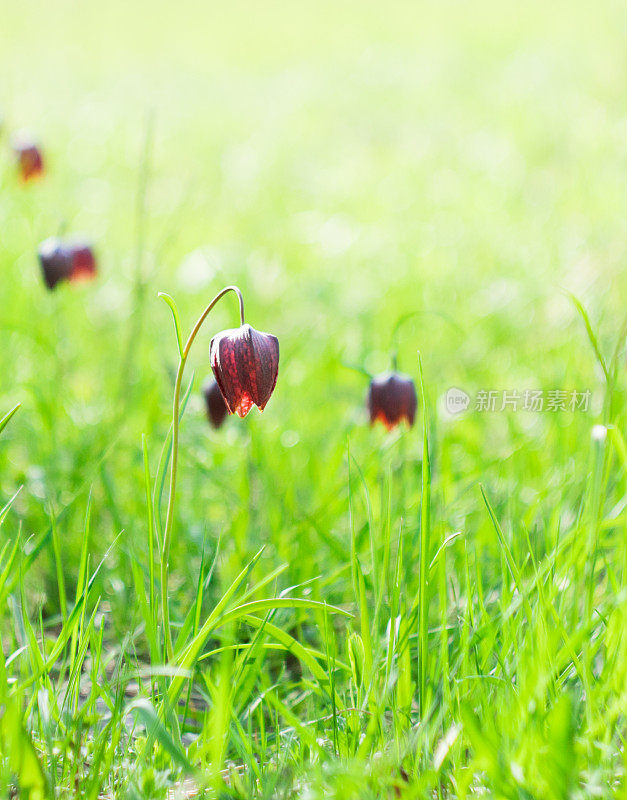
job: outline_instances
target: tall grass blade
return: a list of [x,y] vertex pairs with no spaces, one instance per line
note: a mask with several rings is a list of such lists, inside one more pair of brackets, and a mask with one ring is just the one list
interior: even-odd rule
[[419,601],[419,692],[420,712],[423,719],[427,710],[428,641],[429,601],[429,563],[431,520],[431,469],[428,432],[429,428],[429,411],[424,384],[422,363],[420,353],[418,353],[419,378],[421,398],[423,409],[423,445],[422,468],[422,490],[420,524]]

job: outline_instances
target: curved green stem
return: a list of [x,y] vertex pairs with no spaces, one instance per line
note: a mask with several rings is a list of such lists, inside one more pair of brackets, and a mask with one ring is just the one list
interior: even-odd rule
[[173,649],[170,625],[168,588],[169,564],[169,556],[172,534],[178,462],[180,409],[180,397],[183,374],[189,353],[194,340],[207,316],[222,297],[231,290],[238,296],[241,324],[244,325],[244,307],[242,295],[238,287],[234,286],[227,286],[218,293],[201,314],[193,328],[184,346],[180,351],[180,359],[175,382],[173,402],[172,433],[172,447],[168,501],[161,558],[161,586],[162,608],[166,655],[167,661],[173,657]]

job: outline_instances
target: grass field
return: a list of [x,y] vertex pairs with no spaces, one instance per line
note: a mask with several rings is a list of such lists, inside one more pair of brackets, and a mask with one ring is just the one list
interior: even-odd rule
[[[625,338],[627,165],[627,6],[614,0],[543,3],[370,2],[235,3],[0,0],[0,418],[21,403],[0,436],[0,796],[32,798],[383,798],[627,798],[627,479]],[[241,287],[249,323],[280,338],[281,356],[277,388],[265,411],[209,428],[200,388],[210,373],[209,343],[215,332],[238,325],[236,300],[227,296],[208,317],[184,372],[177,490],[167,575],[172,653],[167,652],[160,575],[170,467],[172,400],[179,353],[170,310],[156,293],[167,292],[178,306],[184,338],[217,291],[230,283]],[[369,427],[365,404],[369,376],[389,370],[393,353],[420,390],[415,427]],[[41,240],[59,234],[83,234],[93,241],[100,266],[96,282],[45,289],[36,255]],[[21,185],[8,142],[16,129],[29,128],[42,144],[48,170],[41,182]],[[445,397],[452,386],[469,394],[468,411],[449,414]],[[543,410],[525,410],[525,391],[543,391]],[[569,410],[573,390],[583,406]]]

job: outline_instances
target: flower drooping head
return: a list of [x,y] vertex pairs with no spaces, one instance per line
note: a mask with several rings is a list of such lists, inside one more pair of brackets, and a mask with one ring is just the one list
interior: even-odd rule
[[24,182],[40,177],[43,174],[44,168],[43,158],[41,150],[35,141],[28,135],[23,132],[14,136],[12,143],[13,151],[17,160],[21,177]]
[[40,245],[38,253],[44,279],[48,289],[52,290],[58,282],[65,280],[76,281],[93,278],[96,273],[96,262],[92,247],[82,242],[65,242],[53,237],[46,240]]
[[58,282],[67,279],[71,268],[71,260],[67,249],[60,240],[53,238],[46,239],[39,247],[38,253],[44,279],[48,289],[52,290]]
[[254,404],[262,411],[266,405],[275,387],[278,375],[279,353],[279,343],[277,338],[270,334],[257,331],[248,324],[243,324],[239,328],[226,330],[213,337],[210,346],[210,357],[212,369],[230,413],[235,413],[244,418]]
[[217,381],[212,378],[207,381],[203,387],[203,394],[205,401],[207,416],[212,427],[216,429],[220,428],[229,412],[225,401]]
[[76,282],[86,280],[90,280],[96,276],[96,259],[92,248],[89,244],[82,242],[75,242],[69,244],[72,262],[71,269],[68,279],[72,282]]
[[373,378],[370,384],[367,401],[371,425],[380,420],[390,431],[404,419],[411,428],[413,424],[417,407],[417,396],[413,380],[408,376],[394,372],[390,372]]

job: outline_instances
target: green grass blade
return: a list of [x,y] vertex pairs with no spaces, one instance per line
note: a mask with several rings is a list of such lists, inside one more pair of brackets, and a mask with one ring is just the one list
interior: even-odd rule
[[174,299],[168,294],[164,292],[159,292],[158,297],[164,300],[169,307],[171,311],[173,319],[177,341],[180,356],[183,357],[183,341],[181,333],[181,328],[178,310]]
[[22,403],[17,403],[11,410],[0,419],[0,434],[3,431],[20,407]]
[[429,413],[424,383],[421,356],[418,352],[419,380],[421,397],[423,408],[423,446],[422,469],[422,491],[420,525],[419,599],[419,696],[421,714],[423,718],[427,711],[428,641],[429,603],[429,563],[431,520],[431,470],[428,433],[429,425]]

